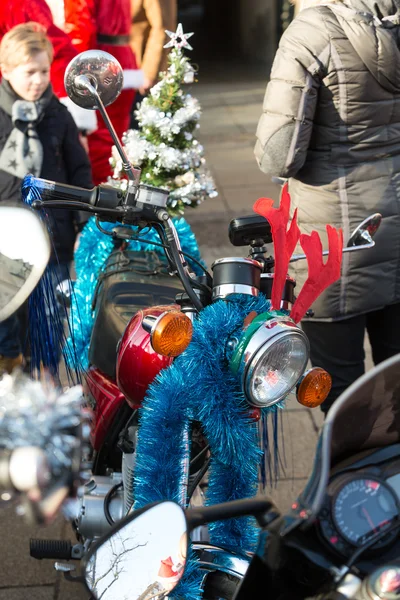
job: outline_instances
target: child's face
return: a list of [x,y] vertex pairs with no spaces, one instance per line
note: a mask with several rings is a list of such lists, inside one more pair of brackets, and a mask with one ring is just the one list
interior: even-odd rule
[[9,83],[15,92],[23,99],[27,101],[34,101],[39,100],[48,86],[50,81],[50,63],[48,55],[44,50],[28,58],[27,62],[22,63],[16,67],[7,67],[7,65],[2,65],[2,75]]

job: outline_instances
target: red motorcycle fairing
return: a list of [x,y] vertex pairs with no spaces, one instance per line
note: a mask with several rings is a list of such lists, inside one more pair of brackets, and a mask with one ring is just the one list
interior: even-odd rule
[[118,387],[115,382],[96,368],[90,367],[86,375],[84,386],[85,395],[89,397],[93,410],[93,419],[90,436],[91,445],[95,451],[99,451],[103,444],[107,432],[108,432],[117,413],[125,401],[125,397]]
[[151,344],[150,334],[143,329],[142,324],[145,316],[150,315],[158,316],[167,311],[180,309],[179,305],[167,305],[165,306],[154,306],[139,311],[130,321],[122,337],[118,350],[116,372],[117,383],[120,391],[124,394],[126,400],[132,408],[137,408],[142,402],[149,386],[160,371],[170,365],[173,359],[170,357],[162,356],[154,351]]

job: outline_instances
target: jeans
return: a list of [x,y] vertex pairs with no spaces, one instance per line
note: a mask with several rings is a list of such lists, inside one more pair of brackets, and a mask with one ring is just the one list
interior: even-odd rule
[[[0,355],[12,358],[17,357],[21,352],[25,351],[27,339],[26,333],[28,329],[27,309],[26,305],[0,324]],[[69,277],[69,263],[55,263],[51,265],[52,283],[54,291],[58,284]],[[57,302],[56,308],[60,322],[63,322],[67,316],[65,306]],[[51,309],[46,303],[46,316],[50,324],[58,320],[53,318],[55,315],[53,306]]]
[[400,352],[400,304],[393,304],[382,309],[348,319],[329,323],[325,322],[302,322],[302,327],[310,342],[312,365],[322,367],[332,375],[332,389],[328,397],[321,406],[321,410],[326,413],[334,401],[349,386],[365,372],[365,366],[364,337],[367,330],[372,350],[372,357],[375,365]]
[[4,321],[0,323],[0,355],[11,358],[16,358],[21,352],[21,345],[19,337],[20,330],[19,320],[15,312],[14,314]]

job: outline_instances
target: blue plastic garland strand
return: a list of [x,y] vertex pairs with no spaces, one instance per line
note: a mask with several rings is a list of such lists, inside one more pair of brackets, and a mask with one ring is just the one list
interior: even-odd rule
[[[188,450],[182,443],[183,434],[188,421],[196,420],[201,422],[209,444],[212,458],[206,504],[214,504],[253,496],[257,493],[258,471],[263,455],[261,450],[257,424],[249,419],[249,407],[243,395],[240,377],[231,373],[226,358],[226,345],[230,336],[241,333],[244,319],[252,310],[260,313],[269,310],[271,304],[262,294],[258,298],[237,295],[230,297],[229,301],[219,301],[205,308],[194,322],[193,338],[187,350],[173,362],[172,366],[160,372],[149,389],[140,412],[140,423],[135,471],[135,508],[140,508],[151,502],[169,499],[180,503],[181,492],[178,486],[184,474],[184,465],[188,458]],[[212,543],[240,550],[254,550],[257,532],[253,518],[246,517],[213,523],[209,527]],[[192,561],[188,561],[190,570],[170,597],[177,599],[195,600],[201,597],[201,577],[194,567]],[[274,414],[281,407],[274,407],[265,412]]]
[[[63,319],[58,308],[55,290],[55,284],[61,283],[58,279],[56,265],[58,261],[53,241],[53,233],[50,226],[48,216],[42,208],[38,213],[46,225],[53,248],[54,259],[50,262],[36,287],[31,294],[28,301],[28,328],[27,339],[30,345],[31,373],[33,375],[43,367],[47,368],[59,384],[59,366],[65,342],[64,325]],[[23,202],[30,207],[35,200],[41,200],[41,188],[37,184],[39,180],[28,174],[23,180],[21,189]],[[76,383],[76,378],[66,365],[66,373],[71,383]],[[65,319],[67,316],[67,307],[63,305]],[[76,370],[76,364],[72,364],[74,371]]]
[[[80,237],[79,246],[75,254],[75,266],[77,277],[72,298],[70,317],[70,325],[71,335],[67,342],[67,356],[78,363],[84,371],[89,367],[88,354],[90,339],[94,321],[94,315],[92,309],[92,300],[99,275],[114,247],[112,238],[100,232],[96,225],[95,218],[91,217],[85,226]],[[188,223],[183,218],[173,219],[181,244],[183,252],[189,254],[201,262],[201,258],[196,239]],[[156,252],[160,259],[166,262],[164,248],[139,240],[134,240],[129,243],[128,249],[135,251]],[[151,242],[162,243],[155,229],[140,232],[142,237]],[[104,222],[100,224],[104,230],[110,231],[115,227],[115,223]],[[193,263],[192,268],[197,275],[202,271]],[[138,229],[132,226],[133,231]]]

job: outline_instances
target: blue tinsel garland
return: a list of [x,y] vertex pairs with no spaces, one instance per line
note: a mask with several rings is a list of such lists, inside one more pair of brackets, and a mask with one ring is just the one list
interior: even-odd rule
[[[29,341],[29,347],[31,366],[31,374],[35,375],[43,366],[48,369],[54,378],[58,380],[60,358],[61,358],[65,341],[64,326],[64,320],[67,316],[67,309],[65,305],[60,309],[57,302],[55,286],[61,283],[58,277],[58,261],[53,241],[53,234],[48,216],[45,210],[41,209],[38,213],[47,227],[53,248],[53,256],[38,284],[31,294],[28,300],[28,324],[27,341]],[[38,184],[39,180],[28,174],[23,180],[21,188],[23,202],[29,206],[36,200],[41,200],[41,188]],[[68,367],[66,371],[71,382],[76,382]],[[71,360],[71,365],[75,371],[76,366]]]
[[[150,387],[140,412],[140,424],[135,471],[135,508],[139,508],[151,502],[169,499],[181,503],[182,491],[179,484],[182,480],[189,449],[182,441],[188,421],[196,420],[201,422],[209,444],[212,458],[207,496],[207,504],[214,504],[253,496],[257,493],[258,479],[258,470],[262,457],[257,424],[250,421],[248,405],[244,397],[239,376],[231,374],[226,357],[226,345],[229,338],[242,329],[244,319],[251,311],[264,312],[270,308],[270,302],[262,295],[257,298],[246,296],[232,296],[228,302],[220,301],[205,308],[194,322],[193,338],[187,350],[175,360],[171,367],[162,371]],[[253,518],[242,518],[213,523],[209,526],[211,542],[238,550],[254,550],[257,532]],[[185,576],[174,592],[173,597],[194,600],[200,596],[200,579],[191,566],[189,580]],[[274,407],[269,412],[276,413],[279,407]],[[195,581],[198,587],[194,593]]]
[[[92,300],[99,275],[114,247],[112,238],[100,232],[96,225],[95,218],[91,218],[85,226],[80,237],[79,246],[75,254],[75,267],[77,276],[72,300],[70,316],[70,325],[71,335],[67,342],[67,356],[76,361],[85,370],[88,366],[88,352],[91,333],[94,321],[94,315],[92,309]],[[184,253],[192,255],[196,260],[201,261],[200,254],[195,236],[185,218],[173,219]],[[129,249],[135,251],[156,252],[162,260],[165,260],[165,253],[163,248],[144,241],[136,240],[129,243]],[[145,239],[151,242],[162,243],[155,230],[152,229],[141,234]],[[104,230],[111,231],[116,224],[106,222],[100,224]],[[201,272],[196,264],[192,264],[193,270],[197,273]]]

